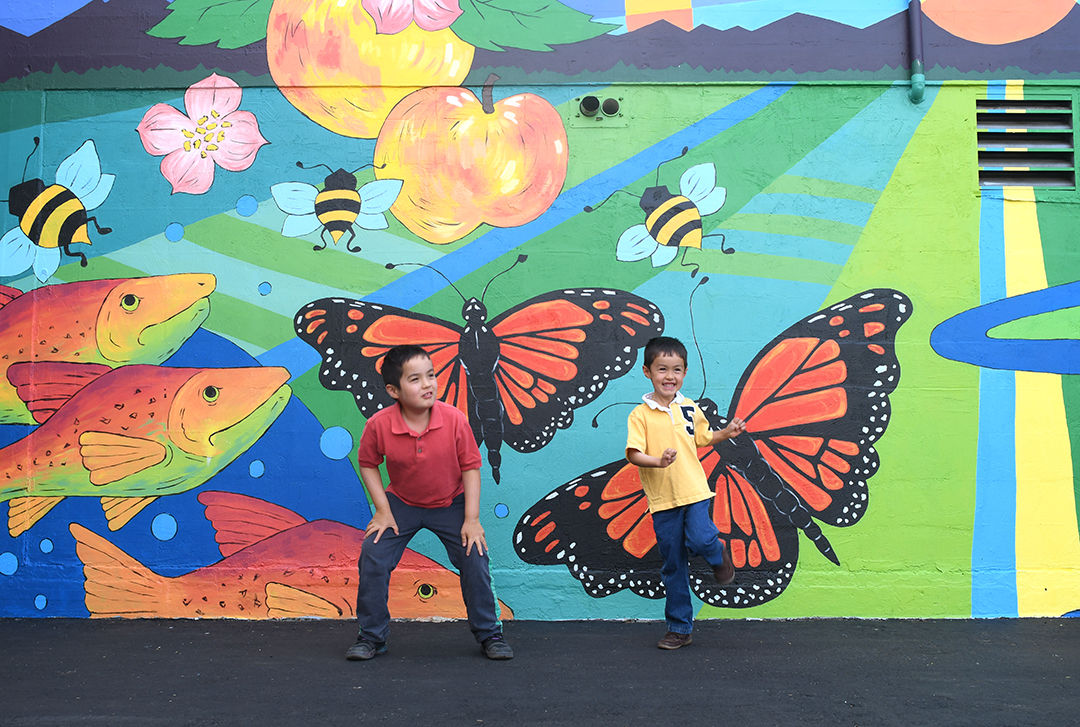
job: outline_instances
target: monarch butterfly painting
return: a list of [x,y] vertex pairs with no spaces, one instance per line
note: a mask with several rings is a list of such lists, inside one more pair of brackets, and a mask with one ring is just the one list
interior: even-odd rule
[[[736,568],[735,582],[726,586],[717,585],[705,561],[691,564],[691,588],[708,605],[732,608],[752,607],[777,598],[787,586],[797,566],[800,530],[832,563],[840,560],[817,522],[839,527],[852,526],[865,514],[868,502],[867,480],[878,471],[879,459],[873,444],[884,434],[891,416],[889,397],[899,383],[900,369],[894,346],[896,333],[913,312],[909,298],[893,289],[867,290],[802,319],[771,341],[751,362],[736,388],[726,419],[711,400],[701,399],[698,403],[713,429],[721,429],[734,416],[746,421],[746,434],[697,450],[713,494],[711,514]],[[526,511],[514,531],[514,550],[522,560],[535,565],[565,565],[592,597],[601,598],[625,589],[645,598],[662,599],[666,593],[660,578],[661,560],[638,470],[623,459],[592,470],[552,491]]]

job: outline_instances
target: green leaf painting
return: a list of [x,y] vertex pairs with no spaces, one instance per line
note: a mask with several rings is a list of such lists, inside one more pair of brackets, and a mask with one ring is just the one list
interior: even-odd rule
[[152,36],[162,38],[180,38],[181,45],[200,45],[216,43],[220,48],[227,49],[239,48],[264,39],[267,31],[267,24],[273,0],[174,0],[169,6],[169,15],[146,33]]
[[509,47],[536,51],[549,51],[552,45],[578,42],[608,33],[619,26],[591,22],[590,16],[556,2],[547,2],[543,0],[461,0],[462,15],[450,27],[458,37],[478,48],[499,51]]

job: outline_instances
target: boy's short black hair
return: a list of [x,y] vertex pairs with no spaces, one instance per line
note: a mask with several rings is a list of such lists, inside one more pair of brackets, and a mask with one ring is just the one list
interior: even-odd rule
[[381,372],[385,385],[390,385],[400,389],[400,381],[404,364],[415,358],[421,357],[430,358],[428,352],[423,348],[416,345],[407,344],[393,347],[384,355]]
[[687,363],[687,351],[684,345],[676,338],[663,336],[650,339],[647,343],[644,350],[644,362],[645,367],[649,368],[657,356],[662,355],[674,355],[680,357],[683,361],[685,367]]

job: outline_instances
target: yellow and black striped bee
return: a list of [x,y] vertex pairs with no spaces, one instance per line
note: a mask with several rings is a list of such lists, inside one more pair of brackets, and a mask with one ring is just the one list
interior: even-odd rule
[[[95,217],[87,217],[87,212],[101,205],[111,192],[116,175],[101,174],[100,163],[94,142],[88,139],[77,151],[62,162],[57,169],[55,184],[47,185],[40,179],[25,181],[10,188],[8,203],[9,213],[19,219],[19,226],[8,231],[0,241],[0,278],[18,275],[33,267],[36,277],[44,283],[58,270],[63,254],[80,259],[81,266],[87,266],[86,254],[69,249],[75,243],[91,244],[87,227],[92,222],[98,234],[108,234],[113,230],[100,227]],[[40,137],[34,137],[34,147],[27,159],[27,164],[40,145]]]
[[[300,237],[320,229],[320,244],[314,246],[313,250],[324,250],[328,244],[326,236],[330,237],[336,245],[347,232],[346,250],[357,253],[362,247],[352,244],[356,237],[355,227],[370,230],[384,229],[389,226],[384,214],[396,200],[403,184],[402,180],[377,180],[359,187],[354,173],[340,168],[326,177],[321,191],[312,185],[299,182],[280,183],[272,186],[271,191],[277,205],[287,215],[281,232],[284,237]],[[312,169],[321,166],[331,170],[326,164],[305,168],[301,162],[296,162],[300,169]]]
[[[667,187],[659,184],[659,168],[673,159],[657,165],[655,186],[646,189],[638,202],[646,217],[645,223],[632,226],[621,235],[617,244],[616,259],[625,262],[634,262],[650,257],[654,267],[661,267],[673,262],[680,248],[690,248],[700,249],[704,238],[720,237],[720,250],[727,254],[735,253],[733,248],[724,248],[724,236],[720,233],[703,235],[702,218],[718,211],[726,200],[726,188],[716,186],[716,172],[713,163],[700,164],[686,170],[680,179],[679,195],[672,194]],[[615,193],[631,194],[624,190],[618,190],[595,207],[585,206],[584,212],[592,212],[608,201]],[[685,155],[689,147],[684,147],[677,159]]]

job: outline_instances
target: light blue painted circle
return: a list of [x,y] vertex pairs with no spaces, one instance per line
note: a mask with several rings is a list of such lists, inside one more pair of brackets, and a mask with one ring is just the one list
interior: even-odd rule
[[325,430],[321,436],[320,441],[320,448],[325,456],[334,460],[339,460],[343,459],[349,455],[353,446],[353,441],[351,433],[345,428],[338,426],[332,426]]
[[249,466],[249,475],[253,478],[259,478],[263,476],[265,472],[265,465],[260,459],[254,459]]
[[0,553],[0,574],[11,576],[17,571],[19,566],[17,557],[12,552]]
[[39,545],[41,551],[47,554],[52,552],[54,548],[54,544],[51,540],[46,538],[41,541]]
[[251,195],[243,195],[238,200],[236,204],[236,212],[243,217],[249,217],[257,211],[258,207],[258,201]]
[[45,609],[47,605],[47,599],[44,595],[40,594],[35,597],[34,606],[40,611]]
[[272,285],[268,282],[263,282],[259,284],[258,289],[259,293],[263,296],[269,295],[272,291]]
[[176,520],[173,516],[166,513],[160,513],[153,519],[151,529],[153,534],[158,540],[167,541],[173,538],[176,534],[178,529]]
[[175,222],[168,225],[165,230],[165,235],[168,240],[172,242],[177,242],[184,238],[184,226]]
[[507,505],[503,503],[499,503],[495,506],[494,511],[495,515],[499,518],[506,518],[509,514],[509,509]]

